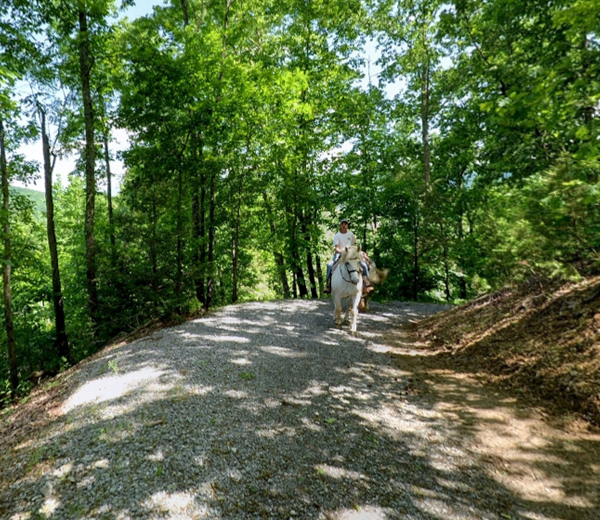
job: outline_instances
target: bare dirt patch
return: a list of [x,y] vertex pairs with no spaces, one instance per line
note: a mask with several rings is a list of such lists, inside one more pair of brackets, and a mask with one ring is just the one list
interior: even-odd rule
[[575,415],[594,425],[600,427],[600,277],[593,277],[578,283],[551,282],[535,279],[519,287],[505,289],[422,321],[414,327],[415,336],[436,351],[442,352],[449,366],[480,375],[486,375],[488,379],[513,389],[514,393],[526,396],[559,420],[571,423]]

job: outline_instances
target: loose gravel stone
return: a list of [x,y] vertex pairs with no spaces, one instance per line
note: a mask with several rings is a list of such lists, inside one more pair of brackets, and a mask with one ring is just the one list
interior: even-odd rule
[[[482,519],[533,518],[534,511],[483,470],[452,423],[416,391],[413,375],[392,362],[390,337],[397,337],[398,327],[444,308],[430,304],[372,304],[372,314],[358,316],[359,334],[333,328],[331,301],[279,301],[236,305],[107,351],[85,362],[74,374],[60,414],[47,428],[0,459],[0,471],[20,461],[21,467],[0,489],[0,517],[8,519],[31,518],[41,514],[49,518],[240,519]],[[543,505],[534,512],[543,515]]]

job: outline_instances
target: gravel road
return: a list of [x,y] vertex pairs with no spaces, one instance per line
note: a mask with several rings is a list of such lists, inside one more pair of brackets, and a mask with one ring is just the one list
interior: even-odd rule
[[503,520],[600,519],[600,457],[588,463],[581,453],[599,453],[600,439],[592,434],[574,439],[550,428],[508,396],[489,391],[471,377],[461,377],[431,364],[427,350],[409,342],[399,328],[445,307],[421,304],[372,304],[372,313],[359,316],[357,337],[333,327],[331,300],[262,302],[230,306],[199,319],[155,333],[131,343],[108,348],[69,372],[53,401],[48,401],[41,415],[24,422],[23,415],[7,415],[0,428],[0,518],[14,520],[45,518],[60,519],[350,519]]

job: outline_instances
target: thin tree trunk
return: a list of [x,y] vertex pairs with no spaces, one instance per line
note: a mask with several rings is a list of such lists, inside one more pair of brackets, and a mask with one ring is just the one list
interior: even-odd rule
[[214,275],[213,271],[214,267],[214,253],[215,231],[215,219],[214,221],[215,205],[216,177],[216,173],[212,172],[211,176],[209,198],[209,213],[208,246],[208,263],[209,275],[207,281],[207,286],[206,309],[211,307],[214,296]]
[[197,299],[204,306],[203,281],[200,266],[200,240],[201,236],[200,215],[200,190],[203,189],[203,177],[199,170],[200,159],[202,156],[202,140],[201,133],[198,133],[196,146],[193,147],[195,170],[192,199],[192,225],[193,247],[194,283]]
[[15,340],[12,308],[11,287],[11,246],[10,225],[9,216],[10,212],[8,170],[5,147],[5,134],[3,121],[0,117],[0,164],[3,200],[3,208],[4,212],[3,219],[4,242],[3,275],[4,308],[5,320],[5,328],[7,336],[7,344],[9,364],[9,373],[11,387],[13,395],[18,385],[18,373],[16,355],[16,344]]
[[109,227],[111,250],[111,265],[114,269],[116,262],[116,249],[115,230],[112,199],[112,176],[110,168],[110,161],[109,146],[108,133],[106,130],[103,135],[104,147],[104,154],[106,169],[107,191],[108,212],[109,222]]
[[321,265],[320,257],[318,253],[315,254],[316,262],[317,276],[319,289],[319,293],[320,297],[323,297],[324,293],[324,282]]
[[241,209],[243,196],[244,174],[241,177],[239,187],[237,209],[235,229],[232,252],[233,256],[232,260],[233,266],[233,284],[232,303],[235,303],[238,299],[238,265],[239,261],[238,257],[239,253],[239,240],[241,221]]
[[189,15],[188,4],[187,0],[181,0],[182,10],[183,15],[184,19],[184,25],[187,27],[189,23]]
[[424,179],[426,184],[429,184],[430,180],[430,154],[431,156],[429,141],[429,83],[429,71],[427,67],[423,74],[422,97],[422,108],[421,112],[422,132],[423,158],[423,163]]
[[311,293],[311,297],[315,299],[318,298],[317,288],[317,284],[315,275],[315,271],[312,259],[312,254],[309,247],[306,254],[307,260],[307,268],[309,276],[310,285]]
[[80,0],[79,5],[79,23],[80,43],[79,47],[80,57],[80,75],[82,90],[85,123],[86,151],[85,163],[86,191],[85,235],[86,249],[86,272],[88,299],[88,307],[94,334],[97,335],[97,328],[99,324],[95,250],[94,221],[95,217],[95,194],[96,190],[95,173],[94,113],[91,96],[90,79],[92,64],[89,49],[89,38],[85,8],[85,4]]
[[52,297],[55,314],[56,344],[59,356],[71,363],[71,358],[66,329],[66,323],[58,257],[57,243],[55,229],[53,194],[53,183],[52,178],[54,165],[51,159],[50,152],[50,145],[46,129],[46,115],[43,109],[39,108],[39,112],[41,119],[41,127],[43,151],[46,208],[47,220],[47,232],[52,271]]
[[291,293],[288,281],[284,257],[282,253],[278,252],[274,252],[274,256],[276,264],[277,265],[283,290],[283,298],[290,298]]
[[[464,268],[464,258],[461,252],[460,259],[461,266],[460,264],[459,287],[459,295],[460,299],[467,300],[467,285],[465,277]],[[461,249],[462,250],[464,245],[463,244],[464,237],[463,224],[463,214],[462,207],[459,213],[458,228],[458,236]]]
[[[429,101],[430,91],[429,93],[430,81],[429,58],[427,55],[423,66],[421,90],[421,113],[422,135],[423,157],[423,165],[424,179],[426,184],[430,183],[431,156],[429,140]],[[423,30],[424,34],[423,38],[425,41],[426,25]]]
[[416,301],[418,300],[419,285],[419,241],[419,218],[417,214],[413,218],[413,284],[413,300]]
[[178,192],[177,215],[177,251],[176,255],[177,271],[176,293],[178,313],[180,314],[183,312],[182,305],[183,279],[183,239],[182,235],[183,231],[182,207],[183,201],[183,175],[181,165],[178,169]]
[[199,210],[200,214],[199,229],[200,245],[199,243],[200,251],[200,260],[201,272],[196,289],[198,298],[202,306],[206,308],[205,282],[206,276],[206,234],[205,211],[206,213],[205,202],[206,196],[205,177],[204,173],[201,173],[200,184],[200,206]]
[[[458,220],[458,235],[460,251],[459,260],[460,264],[459,287],[459,298],[463,300],[467,300],[467,285],[465,275],[465,268],[464,270],[465,261],[463,252],[464,250],[464,227],[463,229],[464,209],[462,200],[459,205]],[[462,190],[465,170],[461,172],[459,183],[459,189]]]
[[299,294],[299,298],[307,298],[308,294],[304,274],[301,263],[298,247],[298,228],[297,215],[294,214],[292,222],[292,242],[291,246],[292,262],[295,275],[295,280],[298,286]]
[[284,298],[289,298],[291,294],[286,272],[284,257],[282,253],[276,250],[276,240],[277,234],[272,212],[271,206],[270,206],[266,192],[262,193],[266,209],[273,241],[273,254],[278,270],[279,277],[282,285]]
[[297,277],[296,272],[293,271],[292,274],[292,282],[293,294],[293,298],[296,299],[298,298],[298,290]]
[[311,249],[310,244],[310,235],[308,231],[308,227],[303,214],[301,214],[302,221],[301,225],[302,233],[305,239],[307,245],[306,250],[306,260],[312,298],[318,298],[316,281],[314,268],[313,266]]
[[445,291],[446,299],[449,303],[451,299],[449,269],[448,260],[447,247],[447,243],[445,229],[442,221],[440,221],[439,224],[442,237],[443,255],[443,260],[445,276],[444,282],[445,284]]
[[198,293],[200,279],[199,272],[199,249],[200,235],[199,208],[200,204],[199,197],[199,188],[196,186],[192,195],[192,237],[194,246],[193,251],[194,279],[194,283],[197,297],[200,302],[199,291]]
[[153,195],[152,206],[152,234],[150,242],[150,252],[152,271],[152,286],[155,298],[158,294],[158,278],[157,255],[157,222],[158,218],[157,213],[157,205],[155,195]]

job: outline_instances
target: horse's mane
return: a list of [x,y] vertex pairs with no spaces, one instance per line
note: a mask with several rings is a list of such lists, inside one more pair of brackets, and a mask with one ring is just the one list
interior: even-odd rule
[[340,262],[343,264],[348,261],[353,261],[355,260],[360,261],[360,255],[359,253],[360,249],[356,246],[348,246],[343,250]]

